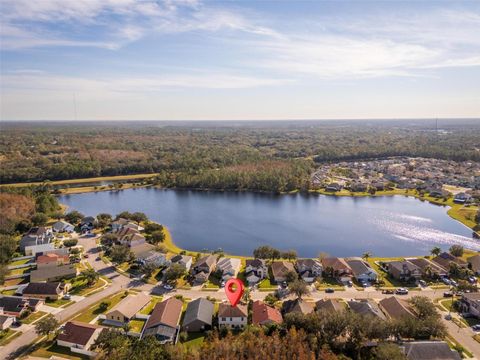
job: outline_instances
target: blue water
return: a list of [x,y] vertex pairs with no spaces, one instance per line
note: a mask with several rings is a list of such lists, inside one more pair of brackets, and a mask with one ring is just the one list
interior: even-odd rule
[[369,250],[375,256],[403,256],[428,254],[432,247],[437,246],[447,250],[452,244],[460,244],[468,248],[480,250],[480,242],[472,238],[472,231],[447,215],[448,208],[435,205],[412,198],[401,196],[361,198],[308,195],[274,195],[249,193],[180,191],[149,188],[140,188],[117,191],[66,195],[59,197],[59,201],[88,216],[104,212],[114,215],[124,210],[132,212],[139,211],[146,213],[149,218],[167,226],[171,232],[175,243],[182,248],[199,251],[205,249],[213,250],[219,248],[231,254],[250,255],[255,247],[266,244],[283,250],[294,249],[303,257],[316,257],[321,251],[336,256],[357,256]]

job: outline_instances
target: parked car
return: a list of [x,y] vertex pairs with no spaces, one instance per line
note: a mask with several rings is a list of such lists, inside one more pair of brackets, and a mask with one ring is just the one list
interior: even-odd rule
[[66,294],[63,296],[63,300],[71,300],[71,295],[70,294]]
[[382,289],[382,294],[394,294],[394,290],[390,289],[384,289],[383,291]]
[[332,288],[326,288],[325,291],[325,293],[334,293],[334,289]]
[[404,288],[398,288],[397,290],[396,288],[395,294],[400,295],[406,295],[408,294],[408,290]]
[[442,278],[442,282],[447,285],[450,285],[451,283],[451,281],[447,278]]
[[472,284],[476,283],[477,281],[477,280],[474,276],[470,276],[469,278],[468,276],[468,281]]
[[350,279],[348,282],[347,280],[347,285],[348,287],[352,287],[353,285],[353,283]]
[[470,328],[472,328],[472,330],[476,331],[480,331],[480,324],[476,324],[478,325],[474,325]]
[[422,280],[419,280],[419,285],[423,287],[426,287],[427,285],[426,281]]
[[452,280],[450,280],[450,284],[455,287],[459,286],[458,285],[458,283],[456,281]]
[[163,287],[165,290],[173,290],[173,286],[169,284],[164,284]]
[[443,293],[443,297],[447,298],[452,297],[453,297],[453,293],[451,291],[447,291]]

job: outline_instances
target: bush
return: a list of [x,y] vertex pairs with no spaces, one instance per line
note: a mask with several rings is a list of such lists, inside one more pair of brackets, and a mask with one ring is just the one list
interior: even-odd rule
[[64,246],[68,247],[72,247],[77,245],[78,241],[77,239],[67,239],[69,240],[64,240],[63,242]]
[[36,214],[32,216],[31,220],[34,225],[37,226],[44,225],[46,224],[48,220],[48,216],[46,214],[42,213],[36,213]]

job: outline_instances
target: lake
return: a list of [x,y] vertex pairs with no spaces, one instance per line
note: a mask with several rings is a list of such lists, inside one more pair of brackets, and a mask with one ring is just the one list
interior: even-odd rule
[[144,212],[150,219],[166,225],[171,232],[174,242],[181,248],[198,251],[222,248],[225,252],[238,255],[251,255],[254,248],[265,244],[284,250],[295,249],[301,257],[316,257],[321,251],[336,256],[361,256],[366,250],[379,257],[419,255],[427,254],[434,245],[446,250],[453,244],[460,244],[468,248],[480,250],[480,242],[472,238],[472,230],[446,215],[448,208],[404,196],[364,197],[339,197],[320,195],[274,195],[253,193],[180,191],[151,188],[139,188],[117,191],[110,191],[59,196],[60,202],[86,215],[95,215],[104,212],[114,215],[124,210]]

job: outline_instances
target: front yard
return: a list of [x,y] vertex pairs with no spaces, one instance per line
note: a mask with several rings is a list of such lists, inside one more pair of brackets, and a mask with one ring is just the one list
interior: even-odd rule
[[7,329],[3,331],[0,331],[0,346],[2,346],[6,345],[10,342],[15,338],[21,335],[22,333],[18,331],[10,329]]
[[[94,319],[99,315],[104,313],[111,309],[124,298],[126,297],[125,292],[120,292],[113,296],[99,301],[90,307],[89,309],[75,317],[74,320],[82,322],[88,323]],[[100,309],[100,304],[105,301],[108,305],[105,310]]]
[[24,324],[30,324],[34,322],[42,317],[48,313],[42,311],[39,311],[32,313],[25,318],[20,320]]

